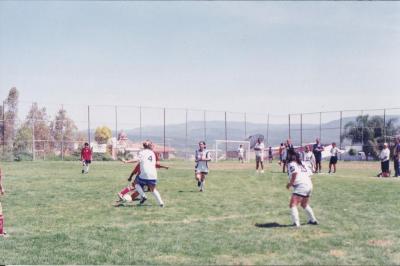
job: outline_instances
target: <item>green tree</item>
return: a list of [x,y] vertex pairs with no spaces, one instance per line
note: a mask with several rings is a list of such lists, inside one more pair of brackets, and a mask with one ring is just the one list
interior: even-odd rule
[[96,142],[100,144],[104,144],[112,137],[112,133],[111,129],[105,126],[100,127],[96,128],[95,134],[95,138]]
[[73,142],[76,136],[78,128],[77,127],[72,119],[68,117],[66,109],[61,108],[56,115],[54,120],[50,123],[50,129],[53,142],[53,147],[65,153],[71,153],[75,147]]
[[10,90],[6,100],[4,102],[4,119],[2,131],[2,136],[4,148],[5,156],[7,157],[12,155],[13,146],[16,133],[17,123],[18,105],[19,93],[16,87],[12,87]]
[[345,131],[341,138],[351,140],[352,144],[362,144],[362,149],[366,156],[371,155],[375,158],[377,158],[379,150],[379,144],[382,144],[385,140],[385,136],[394,136],[399,129],[396,125],[397,118],[391,118],[386,121],[384,121],[382,117],[378,116],[361,115],[356,117],[355,121],[351,121],[347,123],[344,127]]

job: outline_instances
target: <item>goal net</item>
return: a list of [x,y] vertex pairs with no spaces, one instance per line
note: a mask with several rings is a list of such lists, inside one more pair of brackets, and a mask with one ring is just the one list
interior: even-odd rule
[[221,160],[238,160],[239,156],[239,151],[240,145],[242,145],[243,151],[243,159],[246,163],[250,161],[250,142],[248,141],[226,140],[215,140],[214,160],[217,162]]

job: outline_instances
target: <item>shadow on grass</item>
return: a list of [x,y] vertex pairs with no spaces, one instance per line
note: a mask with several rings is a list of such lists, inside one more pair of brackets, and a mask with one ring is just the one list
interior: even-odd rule
[[200,192],[197,190],[190,190],[186,191],[182,190],[177,191],[180,193],[189,193]]
[[293,227],[293,225],[284,225],[274,222],[270,223],[263,223],[265,224],[256,223],[255,226],[261,228],[280,228]]

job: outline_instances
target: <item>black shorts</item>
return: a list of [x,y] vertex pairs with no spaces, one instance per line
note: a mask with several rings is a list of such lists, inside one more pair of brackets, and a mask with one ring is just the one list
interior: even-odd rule
[[315,157],[316,164],[317,163],[321,163],[322,158],[320,157]]
[[382,172],[389,172],[389,160],[382,162],[381,163],[381,168]]
[[85,165],[91,164],[91,160],[84,160]]
[[330,164],[336,164],[338,160],[337,156],[331,156],[330,160]]

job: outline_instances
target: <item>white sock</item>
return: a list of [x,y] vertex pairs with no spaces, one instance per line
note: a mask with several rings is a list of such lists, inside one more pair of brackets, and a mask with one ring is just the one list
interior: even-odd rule
[[200,188],[200,189],[204,189],[205,181],[204,179],[201,183]]
[[159,205],[164,205],[164,203],[161,198],[160,194],[157,189],[154,189],[153,191],[153,195],[154,195]]
[[310,205],[307,205],[305,209],[304,207],[304,209],[307,214],[308,215],[309,221],[314,222],[316,221],[316,219],[313,212],[312,207],[311,209]]
[[143,199],[144,198],[146,197],[144,192],[142,188],[139,184],[136,184],[135,186],[136,190],[140,195]]
[[292,221],[296,226],[300,226],[299,217],[299,215],[298,210],[296,206],[295,206],[291,208],[291,215]]

